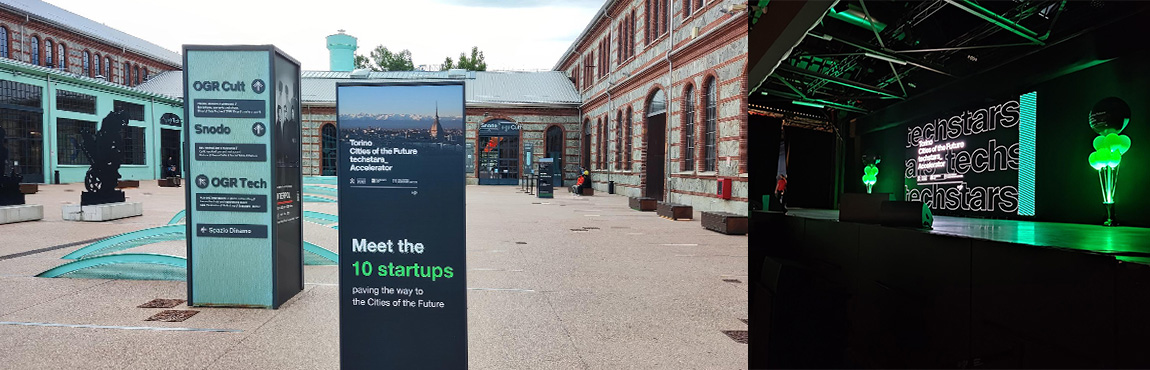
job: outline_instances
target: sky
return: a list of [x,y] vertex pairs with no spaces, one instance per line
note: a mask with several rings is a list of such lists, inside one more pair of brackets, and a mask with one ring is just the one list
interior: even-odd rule
[[435,114],[437,101],[439,116],[462,116],[463,106],[463,93],[461,84],[448,86],[403,86],[387,87],[361,86],[341,87],[339,92],[340,108],[339,114],[357,114],[361,113],[374,114],[406,114],[431,115]]
[[316,2],[297,2],[261,0],[207,0],[185,1],[127,0],[44,0],[49,3],[177,52],[183,44],[225,45],[238,44],[273,44],[301,62],[304,70],[329,70],[329,59],[324,38],[342,29],[358,39],[358,54],[369,55],[370,50],[381,44],[393,51],[409,49],[415,66],[427,64],[440,65],[448,55],[454,59],[476,45],[484,54],[489,70],[550,70],[592,19],[605,0],[433,0],[421,1],[387,0],[328,0]]

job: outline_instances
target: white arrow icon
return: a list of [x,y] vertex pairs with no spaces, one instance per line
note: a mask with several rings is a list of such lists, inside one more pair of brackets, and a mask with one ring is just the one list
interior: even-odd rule
[[202,233],[206,233],[206,227],[201,227],[200,232]]

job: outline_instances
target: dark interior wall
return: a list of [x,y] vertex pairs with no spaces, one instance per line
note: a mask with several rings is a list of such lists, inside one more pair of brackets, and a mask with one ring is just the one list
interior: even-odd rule
[[1038,93],[1036,217],[1045,221],[1099,224],[1106,220],[1097,171],[1088,165],[1087,157],[1094,150],[1091,143],[1096,134],[1088,126],[1088,116],[1094,104],[1104,98],[1113,96],[1124,100],[1131,108],[1131,121],[1123,133],[1131,138],[1131,148],[1122,158],[1116,192],[1116,220],[1123,225],[1150,227],[1150,194],[1142,190],[1150,185],[1150,114],[1150,74],[1146,69],[1150,59],[1144,56],[1126,56],[1045,83],[1034,88]]
[[[1096,134],[1088,127],[1088,115],[1093,105],[1103,98],[1114,96],[1125,100],[1131,107],[1131,122],[1123,133],[1132,139],[1131,149],[1123,157],[1115,199],[1117,219],[1121,225],[1150,227],[1150,195],[1141,190],[1150,182],[1150,106],[1140,102],[1150,101],[1150,74],[1144,66],[1150,65],[1150,58],[1140,55],[1122,57],[1021,90],[1016,93],[1038,92],[1036,200],[1036,220],[1042,221],[1099,224],[1105,220],[1106,214],[1101,204],[1101,192],[1097,172],[1088,165],[1087,157],[1093,150],[1091,143]],[[880,171],[874,192],[895,193],[895,199],[903,199],[903,174],[906,158],[905,125],[862,135],[859,153],[869,150],[881,156]],[[856,192],[865,192],[861,182],[862,164],[857,157],[848,162],[846,189]],[[954,108],[939,105],[939,114]]]
[[881,160],[878,165],[879,171],[876,184],[872,188],[872,193],[893,193],[893,199],[903,199],[904,187],[904,175],[906,155],[904,127],[895,128],[866,134],[859,141],[857,155],[847,161],[845,186],[846,192],[866,193],[866,189],[862,181],[863,171],[862,154],[876,154]]
[[788,180],[785,201],[788,207],[817,208],[829,209],[836,208],[833,202],[834,198],[835,170],[835,135],[831,133],[800,128],[788,127],[785,133],[789,148],[789,159],[787,171]]
[[752,180],[749,184],[750,188],[750,202],[753,209],[762,209],[762,196],[772,194],[776,184],[774,179],[777,172],[777,159],[782,122],[781,118],[756,115],[749,115],[748,146],[748,173],[752,174]]
[[1088,126],[1088,113],[1097,101],[1110,96],[1120,97],[1130,105],[1132,113],[1131,122],[1124,132],[1132,141],[1131,149],[1122,159],[1116,197],[1116,219],[1121,225],[1150,227],[1150,194],[1141,191],[1150,179],[1150,109],[1144,102],[1150,101],[1149,45],[1129,39],[1131,35],[1144,33],[1150,25],[1150,14],[1143,12],[1136,15],[976,76],[965,79],[859,119],[851,158],[846,158],[845,191],[863,192],[861,154],[870,151],[881,155],[883,159],[874,192],[893,192],[896,199],[903,199],[904,141],[906,125],[941,116],[950,111],[979,104],[984,101],[1015,96],[1034,91],[1038,91],[1036,220],[1041,221],[1099,224],[1105,221],[1097,172],[1088,165],[1087,157],[1093,150],[1091,141],[1096,135]]

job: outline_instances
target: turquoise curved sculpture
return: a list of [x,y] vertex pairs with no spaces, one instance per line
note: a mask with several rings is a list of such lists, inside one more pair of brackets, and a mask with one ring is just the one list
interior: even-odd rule
[[186,210],[181,210],[175,214],[168,223],[168,225],[172,225],[177,224],[184,222],[184,220],[186,216]]
[[144,245],[165,241],[181,240],[185,239],[186,226],[182,224],[176,224],[150,228],[117,235],[94,242],[62,257],[64,259],[81,259],[104,255]]
[[83,259],[82,259],[58,266],[36,275],[37,277],[54,278],[84,270],[104,266],[133,264],[156,265],[166,266],[179,269],[186,269],[187,265],[186,259],[182,257],[157,254],[115,254]]

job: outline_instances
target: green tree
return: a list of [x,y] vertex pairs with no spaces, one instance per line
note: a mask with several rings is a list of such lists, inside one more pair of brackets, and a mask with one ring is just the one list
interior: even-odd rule
[[356,54],[354,60],[355,69],[371,69],[371,60],[367,57],[362,55]]
[[[367,63],[366,57],[362,60],[374,71],[410,71],[415,70],[410,51],[406,49],[398,52],[393,52],[383,45],[379,45],[370,52],[371,63]],[[357,68],[361,60],[357,57]]]
[[446,57],[444,62],[441,68],[441,71],[445,71],[454,68],[454,64],[452,58],[448,56],[449,57]]
[[487,67],[483,52],[478,49],[477,47],[473,46],[469,57],[463,53],[460,54],[458,61],[454,66],[454,68],[470,70],[471,71],[486,71]]

